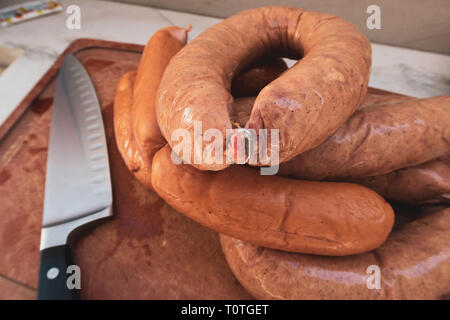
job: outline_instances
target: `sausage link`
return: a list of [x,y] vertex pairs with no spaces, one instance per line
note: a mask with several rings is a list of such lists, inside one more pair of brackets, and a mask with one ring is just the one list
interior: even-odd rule
[[172,56],[181,49],[187,40],[187,34],[189,30],[171,26],[160,30],[153,35],[146,45],[137,71],[130,71],[123,75],[118,84],[114,104],[114,127],[117,146],[120,153],[129,170],[133,173],[140,182],[148,188],[152,190],[151,179],[151,164],[154,153],[167,143],[161,134],[155,116],[155,105],[156,93],[163,73]]
[[385,200],[372,190],[355,184],[343,183],[302,181],[275,176],[261,176],[257,170],[242,166],[232,166],[219,172],[203,171],[186,164],[175,164],[172,159],[174,155],[168,145],[155,154],[152,166],[152,184],[155,191],[172,207],[194,220],[216,231],[263,246],[289,251],[335,256],[355,254],[375,249],[386,239],[392,227],[394,218],[392,209]]
[[202,162],[196,165],[193,159],[198,156],[192,143],[190,154],[192,158],[183,160],[203,170],[221,170],[230,165],[225,161],[226,129],[232,129],[229,113],[233,99],[229,91],[233,77],[247,66],[268,54],[299,58],[299,62],[265,87],[258,95],[247,128],[280,129],[279,161],[283,162],[320,144],[340,126],[354,111],[366,94],[371,62],[371,50],[369,41],[350,23],[335,16],[285,7],[264,7],[239,13],[208,29],[182,49],[170,62],[160,84],[156,110],[161,132],[172,147],[177,141],[171,141],[172,133],[178,129],[186,129],[193,135],[195,121],[201,121],[203,130],[216,129],[223,133],[224,159],[221,163]]
[[420,165],[397,170],[387,174],[378,176],[354,179],[348,180],[352,182],[361,184],[374,190],[387,199],[415,205],[443,205],[450,206],[450,152],[444,156],[434,160],[432,160]]
[[[441,211],[429,214],[405,225],[400,229],[393,232],[382,246],[372,252],[346,257],[324,257],[285,252],[260,247],[220,234],[223,251],[230,267],[242,285],[255,297],[261,299],[437,299],[450,291],[450,231],[450,207]],[[369,277],[374,271],[367,272],[370,265],[380,267],[381,283],[380,289],[368,289],[368,283],[377,285]]]
[[140,151],[136,143],[131,125],[131,111],[133,103],[133,88],[136,76],[136,71],[129,71],[122,76],[117,86],[115,99],[114,100],[114,126],[115,138],[118,149],[127,167],[143,185],[152,190],[151,181],[151,159],[144,160]]
[[431,98],[413,100],[395,104],[369,106],[358,110],[331,136],[319,146],[294,158],[290,161],[280,165],[280,174],[301,179],[320,180],[334,180],[365,177],[385,174],[403,168],[418,165],[441,156],[450,151],[450,96],[439,96]]
[[156,94],[163,74],[169,62],[176,53],[180,51],[187,41],[188,30],[173,26],[159,30],[153,35],[145,47],[138,68],[133,93],[133,105],[131,113],[132,118],[131,123],[136,142],[143,155],[147,160],[153,156],[154,152],[166,144],[166,142],[160,131],[158,124],[154,116],[156,105]]

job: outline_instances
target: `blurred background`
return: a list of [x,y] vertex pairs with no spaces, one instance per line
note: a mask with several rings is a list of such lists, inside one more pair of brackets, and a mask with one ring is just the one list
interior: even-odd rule
[[[444,54],[450,54],[450,0],[314,0],[188,0],[106,0],[185,12],[221,18],[227,17],[242,10],[269,5],[278,5],[291,6],[309,10],[328,13],[337,15],[353,23],[373,42]],[[366,26],[366,22],[369,15],[366,11],[369,5],[378,5],[381,10],[381,29],[369,30]],[[0,0],[0,9],[14,4],[26,2],[25,0]]]
[[[439,53],[450,54],[450,0],[338,0],[237,0],[112,0],[114,1],[131,3],[199,14],[223,18],[243,10],[268,5],[277,5],[292,6],[304,9],[334,14],[354,23],[373,42]],[[366,11],[369,5],[378,5],[381,10],[381,29],[370,30],[366,28],[366,20],[369,15]]]

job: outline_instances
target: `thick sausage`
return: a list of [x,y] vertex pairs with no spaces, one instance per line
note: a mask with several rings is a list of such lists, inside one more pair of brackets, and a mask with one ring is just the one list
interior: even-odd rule
[[187,34],[189,30],[171,26],[160,30],[151,37],[145,48],[137,71],[130,71],[123,75],[118,84],[114,104],[114,125],[117,147],[128,168],[142,184],[151,190],[151,163],[154,153],[167,143],[161,134],[155,116],[155,99],[160,80],[165,69],[171,58],[180,50],[187,40]]
[[127,167],[136,177],[140,182],[148,188],[152,190],[151,181],[151,158],[144,162],[141,152],[137,146],[131,125],[131,112],[133,100],[133,88],[136,76],[136,71],[129,71],[122,76],[117,86],[115,99],[114,102],[114,127],[116,143],[119,151]]
[[224,170],[217,172],[199,170],[189,165],[183,164],[175,165],[171,158],[171,150],[168,145],[154,155],[152,167],[152,184],[155,191],[172,207],[194,220],[216,231],[263,246],[282,250],[315,254],[339,256],[360,253],[376,248],[386,239],[392,227],[394,218],[392,209],[387,202],[372,190],[355,184],[326,182],[309,182],[275,176],[261,176],[257,170],[242,166],[232,166]]
[[[233,99],[229,91],[233,77],[246,66],[268,54],[287,56],[301,59],[298,63],[269,84],[258,94],[247,128],[280,129],[279,161],[283,162],[320,144],[340,126],[354,111],[366,94],[371,62],[371,50],[369,41],[350,23],[335,16],[285,7],[264,7],[239,13],[208,29],[182,49],[170,62],[161,81],[156,108],[159,126],[166,140],[173,146],[178,142],[172,140],[172,133],[178,129],[186,129],[194,136],[193,122],[201,120],[203,131],[212,128],[222,132],[224,151],[226,147],[226,129],[232,129],[229,113]],[[190,157],[183,155],[185,161],[203,170],[221,170],[230,165],[224,159],[221,163],[195,162],[193,157],[202,158],[192,143]]]
[[261,90],[263,88],[272,81],[279,77],[282,73],[288,69],[286,63],[280,58],[273,58],[269,59],[264,59],[255,63],[254,63],[246,68],[233,78],[231,86],[231,93],[235,99],[237,98],[253,96],[257,96]]
[[151,158],[156,150],[158,150],[167,143],[159,130],[158,124],[154,116],[156,106],[156,93],[165,70],[169,62],[176,53],[181,50],[187,41],[188,30],[172,26],[160,30],[153,35],[145,47],[138,68],[133,93],[133,105],[131,113],[132,117],[131,121],[136,142],[144,157]]
[[313,180],[358,178],[385,174],[401,168],[417,165],[441,156],[450,150],[450,96],[440,96],[431,98],[413,100],[395,104],[370,106],[358,110],[331,136],[319,146],[294,158],[290,161],[280,165],[280,174],[296,178]]
[[350,181],[361,184],[374,190],[385,198],[388,199],[416,205],[450,205],[450,152],[444,156],[435,160],[430,161],[420,165],[397,170],[387,174],[378,176],[354,179]]
[[[346,257],[323,257],[285,252],[259,247],[224,235],[220,236],[224,254],[233,272],[243,286],[254,296],[261,299],[436,299],[450,291],[450,207],[441,211],[429,214],[405,225],[400,229],[393,232],[382,246],[372,252]],[[374,273],[372,269],[367,272],[368,266],[379,266],[381,273],[381,289],[368,289],[367,282],[374,284],[368,277]]]

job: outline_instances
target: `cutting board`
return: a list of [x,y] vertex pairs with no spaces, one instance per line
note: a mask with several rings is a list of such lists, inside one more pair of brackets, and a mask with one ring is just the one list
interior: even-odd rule
[[[171,208],[153,192],[145,190],[128,171],[118,152],[115,142],[113,126],[113,101],[118,80],[126,72],[137,68],[143,48],[139,45],[88,39],[78,39],[65,50],[75,55],[86,68],[94,84],[102,109],[108,143],[114,202],[114,217],[77,237],[73,243],[75,259],[81,270],[82,299],[251,299],[250,295],[242,288],[229,269],[221,250],[217,233],[190,220]],[[40,229],[42,214],[48,141],[55,77],[62,61],[62,55],[27,96],[0,128],[0,284],[1,298],[16,297],[28,298],[35,297],[38,280]],[[370,89],[374,93],[385,93],[381,90]]]

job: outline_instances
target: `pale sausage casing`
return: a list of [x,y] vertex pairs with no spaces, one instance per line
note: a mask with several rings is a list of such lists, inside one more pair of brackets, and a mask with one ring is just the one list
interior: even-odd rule
[[146,160],[150,160],[156,150],[160,149],[166,142],[159,129],[158,124],[154,116],[156,105],[156,93],[165,70],[171,59],[187,42],[188,30],[173,26],[159,30],[151,37],[144,49],[137,71],[135,82],[133,88],[133,105],[131,111],[131,123],[136,141]]
[[[382,246],[372,252],[346,257],[324,257],[284,252],[255,246],[221,234],[221,243],[226,258],[233,272],[243,286],[257,298],[264,299],[437,299],[450,291],[450,207],[438,212],[431,213],[405,225],[400,229],[393,232]],[[380,268],[380,289],[375,288],[376,283],[369,276],[374,275],[376,266]],[[368,289],[368,279],[371,287]]]
[[155,115],[156,92],[165,69],[170,60],[184,45],[187,41],[187,34],[189,30],[171,26],[157,31],[150,39],[145,48],[137,71],[132,70],[124,74],[118,82],[114,104],[114,127],[116,140],[119,152],[128,168],[142,184],[151,190],[151,164],[154,153],[167,143],[160,132]]
[[392,228],[394,217],[392,209],[388,203],[375,192],[365,187],[354,184],[344,183],[302,181],[275,176],[261,176],[258,170],[242,166],[232,166],[219,172],[203,171],[186,164],[175,164],[171,157],[171,148],[167,145],[156,153],[153,160],[151,181],[154,189],[170,206],[194,220],[216,231],[263,246],[289,251],[336,256],[354,254],[374,249],[384,242]]
[[280,174],[301,179],[318,180],[333,180],[381,175],[403,168],[418,165],[446,154],[450,149],[450,96],[438,96],[432,98],[418,99],[391,104],[375,105],[359,109],[331,136],[319,146],[298,156],[291,160],[280,165]]
[[[266,54],[282,55],[301,59],[298,63],[269,84],[258,94],[247,128],[280,129],[280,162],[286,161],[297,155],[318,145],[330,135],[351,115],[362,100],[367,90],[371,60],[370,42],[350,23],[335,16],[285,7],[264,7],[239,13],[208,29],[183,48],[171,61],[166,70],[160,84],[156,109],[159,126],[165,138],[172,147],[179,141],[172,141],[172,133],[178,129],[187,129],[193,137],[194,121],[201,121],[203,131],[212,128],[222,132],[225,148],[226,129],[231,129],[229,113],[233,99],[230,93],[230,87],[233,76],[251,63],[260,59]],[[192,144],[191,158],[184,161],[204,170],[221,170],[228,166],[224,158],[223,164],[202,162],[195,164],[195,150]]]
[[400,169],[384,175],[354,179],[349,180],[349,182],[359,183],[372,189],[387,199],[415,205],[450,205],[450,152],[444,156],[434,160],[429,161],[420,165]]

